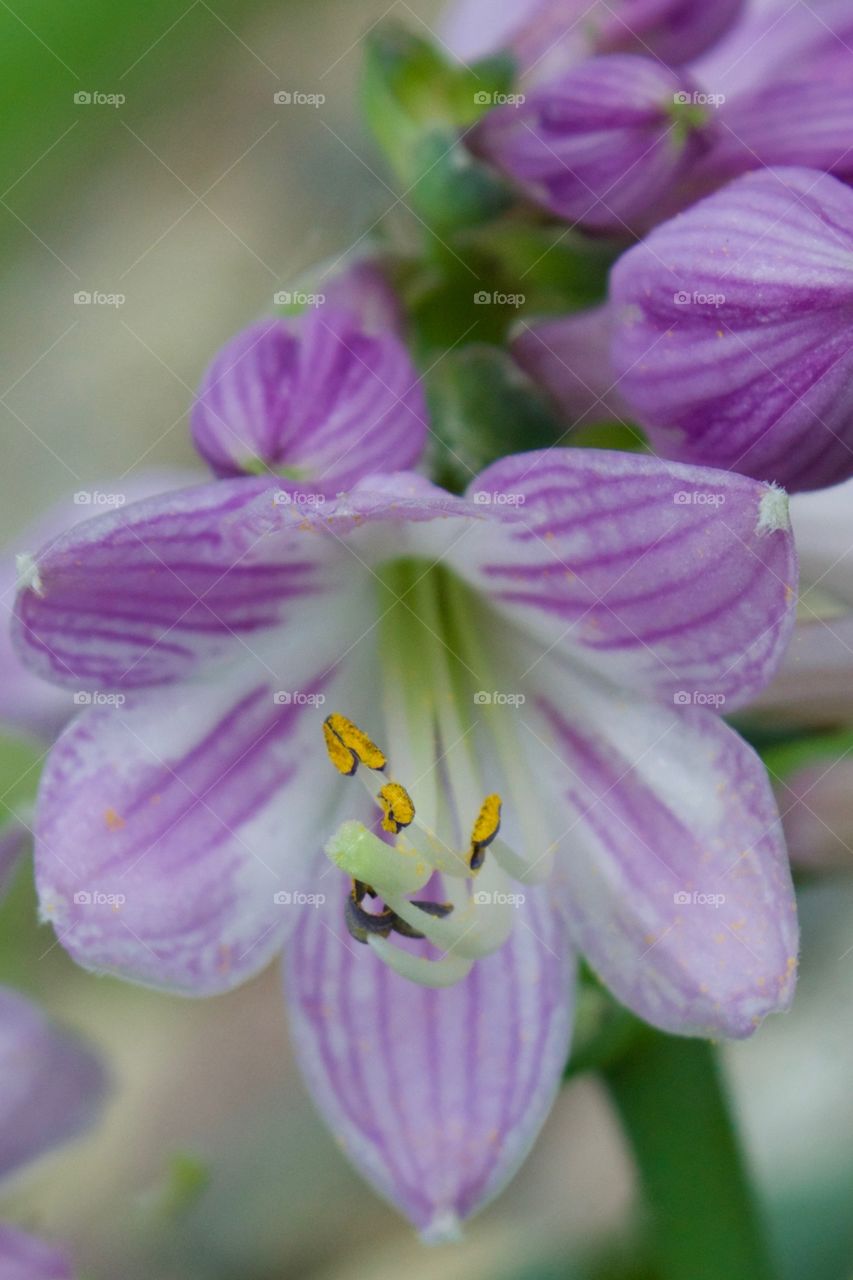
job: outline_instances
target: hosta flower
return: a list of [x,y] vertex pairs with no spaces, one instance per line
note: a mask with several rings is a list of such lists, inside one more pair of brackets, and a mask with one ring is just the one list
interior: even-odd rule
[[751,699],[773,674],[791,627],[797,574],[783,493],[751,479],[626,454],[557,450],[502,459],[456,498],[414,475],[367,475],[335,498],[246,476],[138,503],[73,530],[34,559],[37,576],[18,598],[17,643],[35,671],[58,682],[115,691],[124,701],[88,708],[63,734],[48,758],[38,802],[36,860],[40,910],[81,965],[190,995],[226,991],[258,971],[286,944],[287,981],[299,1054],[315,1098],[350,1156],[429,1238],[444,1238],[503,1185],[529,1148],[557,1087],[569,1040],[574,952],[581,951],[619,998],[655,1025],[684,1034],[743,1036],[792,997],[797,944],[794,900],[774,802],[759,760],[719,716]]
[[627,251],[612,271],[610,296],[614,309],[613,365],[619,391],[659,452],[678,459],[729,468],[794,489],[817,488],[840,480],[853,473],[853,192],[833,177],[805,169],[785,168],[749,173],[653,231],[644,242]]
[[455,0],[445,17],[444,37],[458,57],[470,60],[505,48],[513,53],[523,71],[538,79],[554,70],[561,70],[592,54],[628,51],[652,55],[665,63],[678,65],[695,57],[720,37],[743,10],[743,0],[718,0],[713,4],[698,0],[583,0]]
[[421,386],[402,341],[392,331],[375,332],[369,320],[348,307],[335,306],[330,302],[293,319],[263,319],[236,336],[217,354],[205,374],[191,419],[196,447],[220,477],[267,470],[322,492],[334,493],[370,470],[408,467],[420,456],[426,432],[426,410]]
[[593,58],[530,91],[520,104],[501,106],[487,114],[468,139],[470,147],[516,182],[524,193],[557,216],[589,228],[623,234],[638,223],[708,145],[707,110],[695,104],[693,82],[652,59],[634,54]]
[[[0,986],[0,1179],[5,1179],[35,1159],[83,1132],[95,1118],[105,1091],[105,1077],[101,1065],[92,1052],[63,1031],[54,1028],[36,1007],[16,992]],[[71,1280],[71,1266],[64,1251],[0,1222],[0,1274],[6,1280]]]

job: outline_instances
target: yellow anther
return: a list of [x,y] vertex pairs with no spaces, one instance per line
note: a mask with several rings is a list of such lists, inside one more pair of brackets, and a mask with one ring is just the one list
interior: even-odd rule
[[351,776],[357,771],[358,759],[354,752],[344,744],[338,736],[331,728],[328,721],[324,721],[323,731],[327,753],[331,762],[338,771],[345,776]]
[[[333,713],[327,717],[324,723],[324,734],[332,763],[343,773],[353,774],[359,762],[372,770],[383,770],[387,762],[384,754],[367,735],[351,721],[339,713]],[[338,761],[341,757],[333,755],[329,737],[334,737],[355,761],[345,770]]]
[[484,800],[472,830],[469,864],[472,871],[479,870],[483,863],[485,855],[485,850],[497,835],[500,829],[501,810],[502,800],[498,794],[490,794]]
[[393,781],[384,785],[380,790],[377,797],[383,809],[383,818],[381,824],[383,829],[393,834],[398,833],[401,828],[409,826],[415,817],[415,807],[406,789],[400,784]]

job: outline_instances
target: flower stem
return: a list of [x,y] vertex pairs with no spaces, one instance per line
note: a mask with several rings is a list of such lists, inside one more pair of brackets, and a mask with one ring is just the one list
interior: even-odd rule
[[604,1077],[630,1139],[652,1217],[655,1251],[661,1280],[773,1280],[776,1274],[733,1124],[714,1048],[704,1041],[668,1036],[649,1030],[630,1051],[606,1068]]

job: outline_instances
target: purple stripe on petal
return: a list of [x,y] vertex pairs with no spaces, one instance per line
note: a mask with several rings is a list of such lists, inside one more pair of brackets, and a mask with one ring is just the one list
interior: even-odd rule
[[376,332],[352,312],[329,303],[290,320],[268,319],[253,325],[226,344],[206,371],[193,412],[192,429],[196,446],[218,475],[229,476],[260,469],[292,475],[323,494],[345,489],[372,471],[402,469],[415,465],[423,449],[427,427],[426,405],[420,383],[403,343],[394,331]]
[[103,1068],[94,1054],[69,1034],[51,1025],[39,1009],[15,991],[0,986],[0,1174],[1,1179],[50,1150],[79,1135],[93,1122],[103,1100],[107,1084]]
[[66,1251],[6,1224],[0,1223],[0,1275],[3,1280],[73,1280],[73,1267]]
[[805,169],[783,168],[747,174],[660,227],[621,258],[611,274],[611,300],[614,310],[613,362],[622,395],[661,453],[691,462],[733,469],[801,491],[836,483],[853,471],[853,192],[831,176]]
[[545,663],[538,670],[538,723],[532,723],[526,748],[566,801],[558,815],[557,876],[574,943],[616,995],[644,1019],[668,1031],[684,1035],[748,1037],[766,1014],[786,1009],[793,995],[798,944],[795,901],[778,812],[763,765],[753,751],[724,723],[689,696],[689,705],[668,708]]
[[[112,972],[141,983],[192,995],[229,990],[264,967],[296,925],[296,900],[338,818],[338,808],[352,798],[329,765],[321,742],[325,697],[358,717],[377,684],[368,646],[355,649],[346,669],[337,665],[345,623],[335,612],[325,616],[325,630],[309,625],[300,643],[294,638],[214,677],[130,696],[115,706],[93,706],[66,730],[50,754],[41,785],[36,830],[35,866],[41,917],[53,923],[62,946],[85,968]],[[343,602],[344,615],[360,635],[369,628],[369,614]]]
[[686,688],[714,691],[729,708],[747,701],[768,682],[779,664],[793,624],[797,579],[796,560],[783,493],[738,475],[670,464],[645,456],[589,450],[556,450],[501,459],[472,483],[471,490],[489,500],[484,509],[505,513],[503,521],[472,532],[450,555],[459,570],[543,646],[531,661],[553,646],[557,653],[575,654],[614,681],[672,697]]
[[527,196],[567,222],[623,236],[660,202],[660,193],[673,184],[709,143],[703,121],[697,120],[692,81],[646,56],[616,54],[589,60],[529,92],[520,104],[503,106],[489,112],[469,136],[470,147],[516,183]]
[[287,954],[287,992],[295,1044],[305,1079],[323,1116],[357,1168],[431,1240],[451,1238],[462,1221],[496,1195],[524,1159],[552,1103],[568,1052],[574,971],[563,928],[543,889],[527,891],[510,939],[497,953],[477,961],[466,980],[442,991],[418,987],[399,977],[345,932],[342,910],[348,883],[337,875],[330,877],[325,906],[304,915]]

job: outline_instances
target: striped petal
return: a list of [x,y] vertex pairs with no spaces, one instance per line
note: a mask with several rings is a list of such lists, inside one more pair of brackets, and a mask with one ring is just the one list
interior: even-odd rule
[[589,425],[607,420],[622,420],[627,412],[619,395],[610,360],[612,332],[610,307],[604,306],[534,323],[523,323],[511,346],[513,357],[533,381],[545,389],[573,425]]
[[73,1280],[73,1269],[66,1251],[6,1224],[0,1223],[0,1274],[4,1280]]
[[311,602],[341,588],[341,574],[334,575],[322,558],[320,540],[307,536],[305,510],[289,491],[272,489],[268,481],[246,479],[199,486],[138,503],[88,521],[52,541],[36,558],[34,569],[18,598],[15,624],[18,647],[28,666],[43,678],[76,690],[100,691],[144,686],[189,677],[199,668],[247,651],[263,634],[287,624]]
[[853,193],[833,177],[804,169],[779,169],[747,174],[655,230],[620,259],[611,275],[611,297],[616,310],[613,355],[621,393],[662,454],[684,460],[733,469],[798,490],[833,484],[853,473]]
[[0,1178],[5,1177],[46,1152],[77,1136],[90,1126],[99,1110],[106,1088],[106,1080],[102,1066],[94,1054],[67,1033],[52,1026],[40,1011],[20,994],[6,987],[0,987]]
[[71,528],[99,511],[104,511],[190,485],[196,477],[186,468],[142,468],[126,477],[104,480],[93,488],[66,495],[15,536],[0,554],[0,720],[43,738],[53,738],[75,709],[70,693],[30,674],[15,651],[12,641],[11,626],[19,569],[17,555],[24,557],[54,541]]
[[669,464],[646,456],[586,449],[554,451],[507,457],[486,470],[471,486],[474,501],[510,514],[500,526],[472,532],[451,554],[451,561],[530,635],[547,651],[573,655],[617,683],[678,699],[686,696],[729,707],[748,701],[773,676],[793,626],[797,579],[796,561],[784,493],[737,475]]
[[752,750],[712,712],[700,706],[663,706],[550,663],[542,663],[535,681],[540,691],[525,750],[565,802],[555,815],[556,867],[573,942],[619,999],[651,1024],[676,1034],[741,1037],[750,1035],[765,1015],[785,1009],[793,996],[798,945],[796,906],[777,807],[762,763]]
[[41,783],[36,823],[35,867],[41,918],[52,922],[61,943],[80,965],[164,989],[199,995],[231,989],[264,967],[293,929],[298,912],[297,898],[328,834],[333,830],[341,797],[322,747],[323,704],[340,693],[340,703],[358,715],[375,683],[368,646],[356,646],[349,667],[340,666],[341,636],[354,625],[353,639],[370,630],[368,614],[328,612],[324,628],[309,628],[297,649],[271,645],[257,657],[202,680],[132,695],[119,705],[90,708],[65,731],[50,754]]
[[423,451],[427,428],[426,406],[419,380],[401,339],[394,332],[368,332],[354,312],[327,304],[290,321],[268,319],[255,324],[227,343],[214,359],[203,379],[190,423],[196,447],[218,476],[230,476],[262,470],[279,472],[328,494],[346,488],[370,472],[403,469],[415,464]]
[[500,107],[488,113],[469,138],[471,148],[516,183],[525,195],[565,221],[592,229],[623,235],[660,201],[660,192],[673,184],[707,144],[704,131],[698,127],[692,82],[662,64],[638,55],[614,55],[590,59],[527,94],[520,104]]
[[428,1242],[458,1236],[459,1224],[496,1195],[525,1158],[552,1104],[568,1054],[574,970],[564,930],[543,889],[528,891],[509,940],[495,954],[477,961],[466,980],[441,990],[415,986],[386,967],[371,950],[354,942],[343,926],[343,904],[348,884],[335,876],[324,907],[305,914],[286,957],[287,991],[294,1043],[307,1084],[326,1122],[360,1172],[412,1221]]

